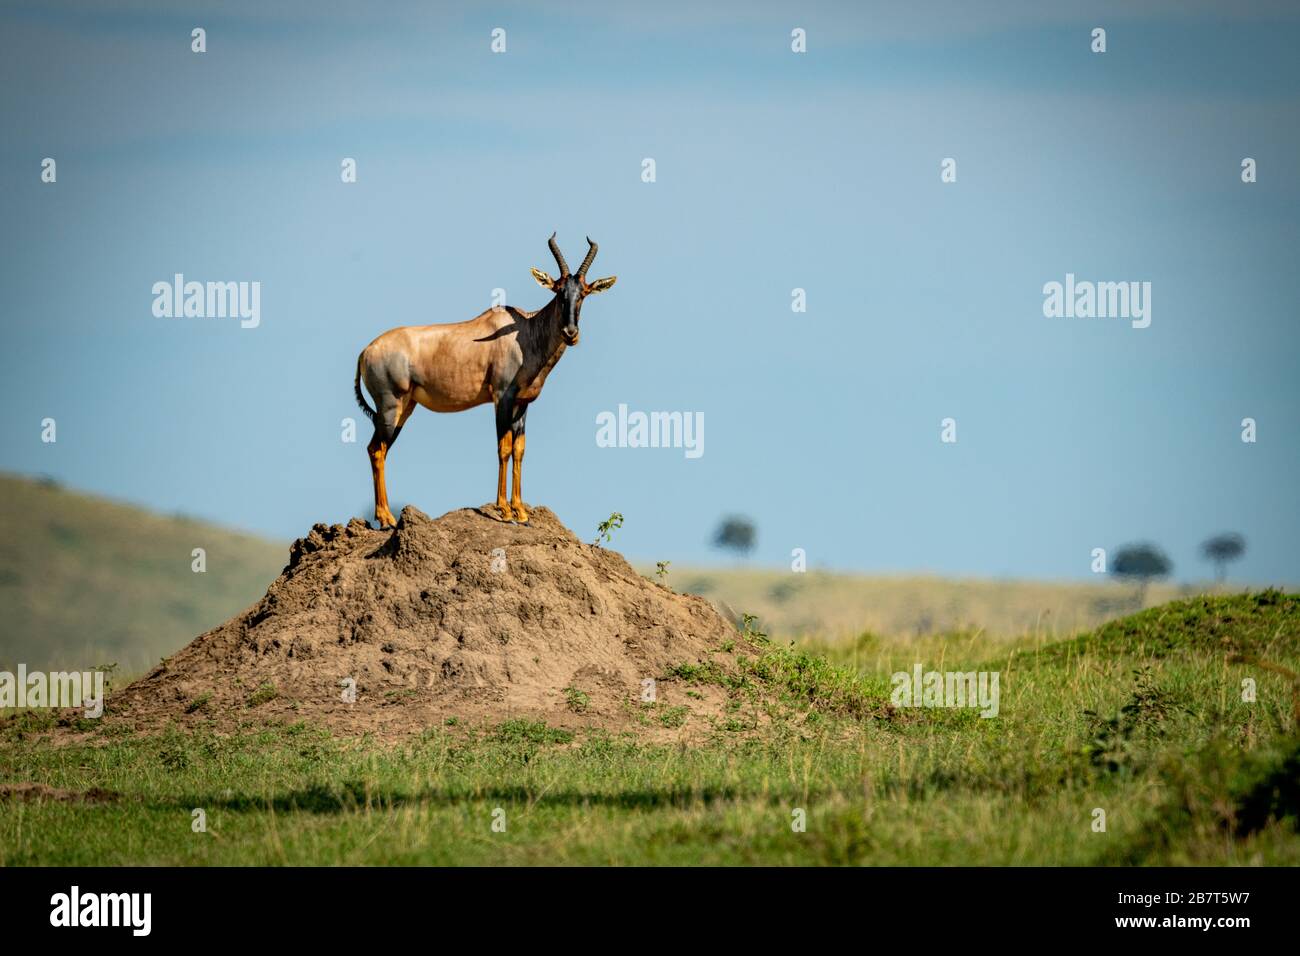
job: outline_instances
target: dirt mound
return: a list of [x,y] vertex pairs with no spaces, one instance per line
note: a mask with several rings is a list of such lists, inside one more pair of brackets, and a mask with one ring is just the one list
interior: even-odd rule
[[[222,727],[275,720],[306,720],[345,734],[371,733],[389,739],[451,725],[486,727],[521,716],[559,727],[639,728],[656,737],[676,737],[709,729],[726,701],[720,688],[688,686],[672,677],[680,666],[714,663],[729,671],[735,649],[747,650],[745,639],[702,598],[677,594],[642,577],[616,552],[580,541],[545,507],[532,508],[529,526],[502,523],[483,509],[462,509],[434,520],[408,505],[393,531],[373,530],[358,518],[345,525],[319,525],[292,546],[287,567],[256,606],[205,634],[108,701],[105,718],[144,729],[213,722]],[[652,690],[653,707],[642,700]]]

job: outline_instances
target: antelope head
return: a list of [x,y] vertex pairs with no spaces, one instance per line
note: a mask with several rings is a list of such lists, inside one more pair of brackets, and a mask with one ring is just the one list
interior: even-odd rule
[[559,278],[553,279],[544,271],[534,268],[532,274],[539,284],[555,294],[554,306],[560,333],[567,345],[575,346],[579,339],[579,322],[582,303],[587,295],[607,290],[615,284],[616,276],[602,278],[588,283],[585,276],[597,253],[599,247],[588,238],[589,250],[576,274],[571,274],[553,233],[548,242],[560,272]]

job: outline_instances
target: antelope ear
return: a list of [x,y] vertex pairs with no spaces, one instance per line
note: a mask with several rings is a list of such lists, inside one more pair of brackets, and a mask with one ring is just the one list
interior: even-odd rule
[[590,294],[604,291],[612,287],[617,279],[616,275],[611,277],[602,278],[590,283],[586,291]]
[[532,267],[531,271],[532,275],[541,286],[549,291],[554,289],[554,281],[547,273]]

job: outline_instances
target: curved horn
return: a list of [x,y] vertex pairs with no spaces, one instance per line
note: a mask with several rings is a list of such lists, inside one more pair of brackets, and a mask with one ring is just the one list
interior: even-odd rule
[[598,245],[587,237],[590,248],[582,264],[577,273],[578,279],[583,279],[587,270],[593,261],[598,251]]
[[561,273],[560,278],[568,277],[569,273],[569,269],[556,240],[556,235],[554,231],[548,242],[548,243]]

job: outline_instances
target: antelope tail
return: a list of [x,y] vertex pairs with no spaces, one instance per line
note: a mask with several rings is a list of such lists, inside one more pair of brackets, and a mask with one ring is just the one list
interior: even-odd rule
[[356,375],[354,381],[354,388],[356,400],[359,406],[366,414],[373,426],[376,423],[377,411],[369,406],[366,401],[360,384],[362,355],[358,357]]

